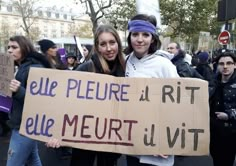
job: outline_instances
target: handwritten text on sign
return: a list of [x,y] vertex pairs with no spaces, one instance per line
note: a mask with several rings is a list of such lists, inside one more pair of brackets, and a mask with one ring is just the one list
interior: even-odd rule
[[118,78],[110,76],[83,72],[59,71],[34,68],[30,71],[24,109],[24,113],[20,131],[23,135],[42,141],[47,141],[50,136],[61,140],[63,145],[86,149],[133,154],[172,154],[199,155],[208,154],[209,139],[208,89],[205,81],[193,79],[172,79],[140,78]]
[[12,93],[9,89],[9,85],[12,78],[13,80],[14,76],[14,65],[13,58],[9,55],[0,53],[0,93],[3,95],[11,97]]

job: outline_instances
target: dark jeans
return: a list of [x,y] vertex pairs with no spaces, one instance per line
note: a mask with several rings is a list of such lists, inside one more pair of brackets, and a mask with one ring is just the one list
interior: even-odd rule
[[210,152],[213,159],[214,166],[233,166],[235,158],[236,152],[236,132],[233,132],[231,128],[230,127],[218,126],[216,127],[211,127],[211,131],[210,148]]
[[72,151],[72,157],[70,166],[93,166],[96,158],[97,164],[97,166],[116,166],[118,158],[122,155],[121,154],[105,152],[92,151],[88,150],[79,149],[73,148]]

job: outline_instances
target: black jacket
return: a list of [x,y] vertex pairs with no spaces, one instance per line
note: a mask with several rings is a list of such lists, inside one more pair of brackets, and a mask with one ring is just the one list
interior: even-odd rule
[[222,83],[221,80],[221,75],[218,75],[216,84],[211,88],[210,95],[210,110],[211,124],[213,125],[217,123],[219,121],[223,121],[216,118],[215,112],[224,112],[228,115],[229,119],[230,120],[224,122],[228,122],[232,124],[234,129],[236,129],[236,72],[235,70],[233,74],[227,83]]
[[[100,62],[97,55],[93,55],[90,60],[87,61],[79,65],[77,69],[75,70],[79,71],[92,72],[103,74],[105,74],[103,70]],[[121,155],[121,154],[116,153],[100,152],[99,151],[95,153],[100,154],[96,156],[99,157],[98,162],[101,161],[102,161],[104,166],[113,165],[115,165],[116,161]],[[125,72],[121,65],[119,63],[117,57],[116,60],[113,62],[108,62],[109,67],[111,71],[111,72],[109,75],[120,77],[124,77],[125,76]],[[82,150],[82,151],[79,149],[73,149],[72,162],[74,162],[73,159],[73,155],[78,155],[81,153],[85,153],[92,156],[94,155],[94,152],[92,151]],[[99,166],[99,163],[98,164]]]
[[51,68],[50,64],[48,61],[45,56],[36,52],[33,52],[26,56],[26,57],[21,63],[21,64],[18,69],[18,71],[15,77],[15,79],[21,82],[21,85],[18,91],[12,94],[13,104],[12,103],[12,108],[10,114],[10,119],[8,123],[9,126],[13,129],[19,129],[21,124],[23,107],[24,103],[26,89],[28,76],[30,68],[33,67],[38,67]]
[[196,69],[200,75],[204,78],[203,79],[209,82],[209,84],[214,84],[214,75],[213,71],[209,65],[208,63],[201,63],[203,64],[198,64],[196,68]]
[[[93,72],[97,73],[104,74],[104,72],[102,68],[101,64],[97,56],[95,55],[93,55],[90,60],[82,64],[80,64],[76,70],[81,71]],[[111,73],[109,75],[120,77],[124,77],[125,76],[125,72],[121,65],[119,63],[118,59],[116,58],[117,59],[113,62],[108,62],[109,67],[111,71]]]
[[177,55],[171,60],[174,65],[176,66],[177,72],[178,73],[180,77],[184,77],[197,78],[203,79],[203,77],[193,68],[184,60],[185,54],[183,51],[179,51],[179,54]]

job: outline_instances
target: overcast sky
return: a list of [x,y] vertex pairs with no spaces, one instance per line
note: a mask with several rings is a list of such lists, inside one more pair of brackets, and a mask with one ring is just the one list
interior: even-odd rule
[[64,6],[62,5],[66,6],[69,6],[75,2],[72,0],[38,0],[41,2],[46,6],[57,5]]
[[73,13],[82,13],[83,11],[81,5],[78,4],[77,6],[74,1],[75,0],[38,0],[41,2],[39,3],[46,7],[51,7],[55,6],[60,9],[62,7],[63,7],[68,10],[71,8],[72,8]]

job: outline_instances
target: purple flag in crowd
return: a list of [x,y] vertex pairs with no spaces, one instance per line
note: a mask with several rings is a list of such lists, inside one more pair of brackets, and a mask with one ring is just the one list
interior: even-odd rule
[[0,94],[0,111],[7,112],[7,113],[10,112],[12,104],[12,98],[7,96],[4,96]]
[[64,64],[66,64],[66,52],[64,48],[60,48],[59,47],[58,52],[60,55],[61,59]]

